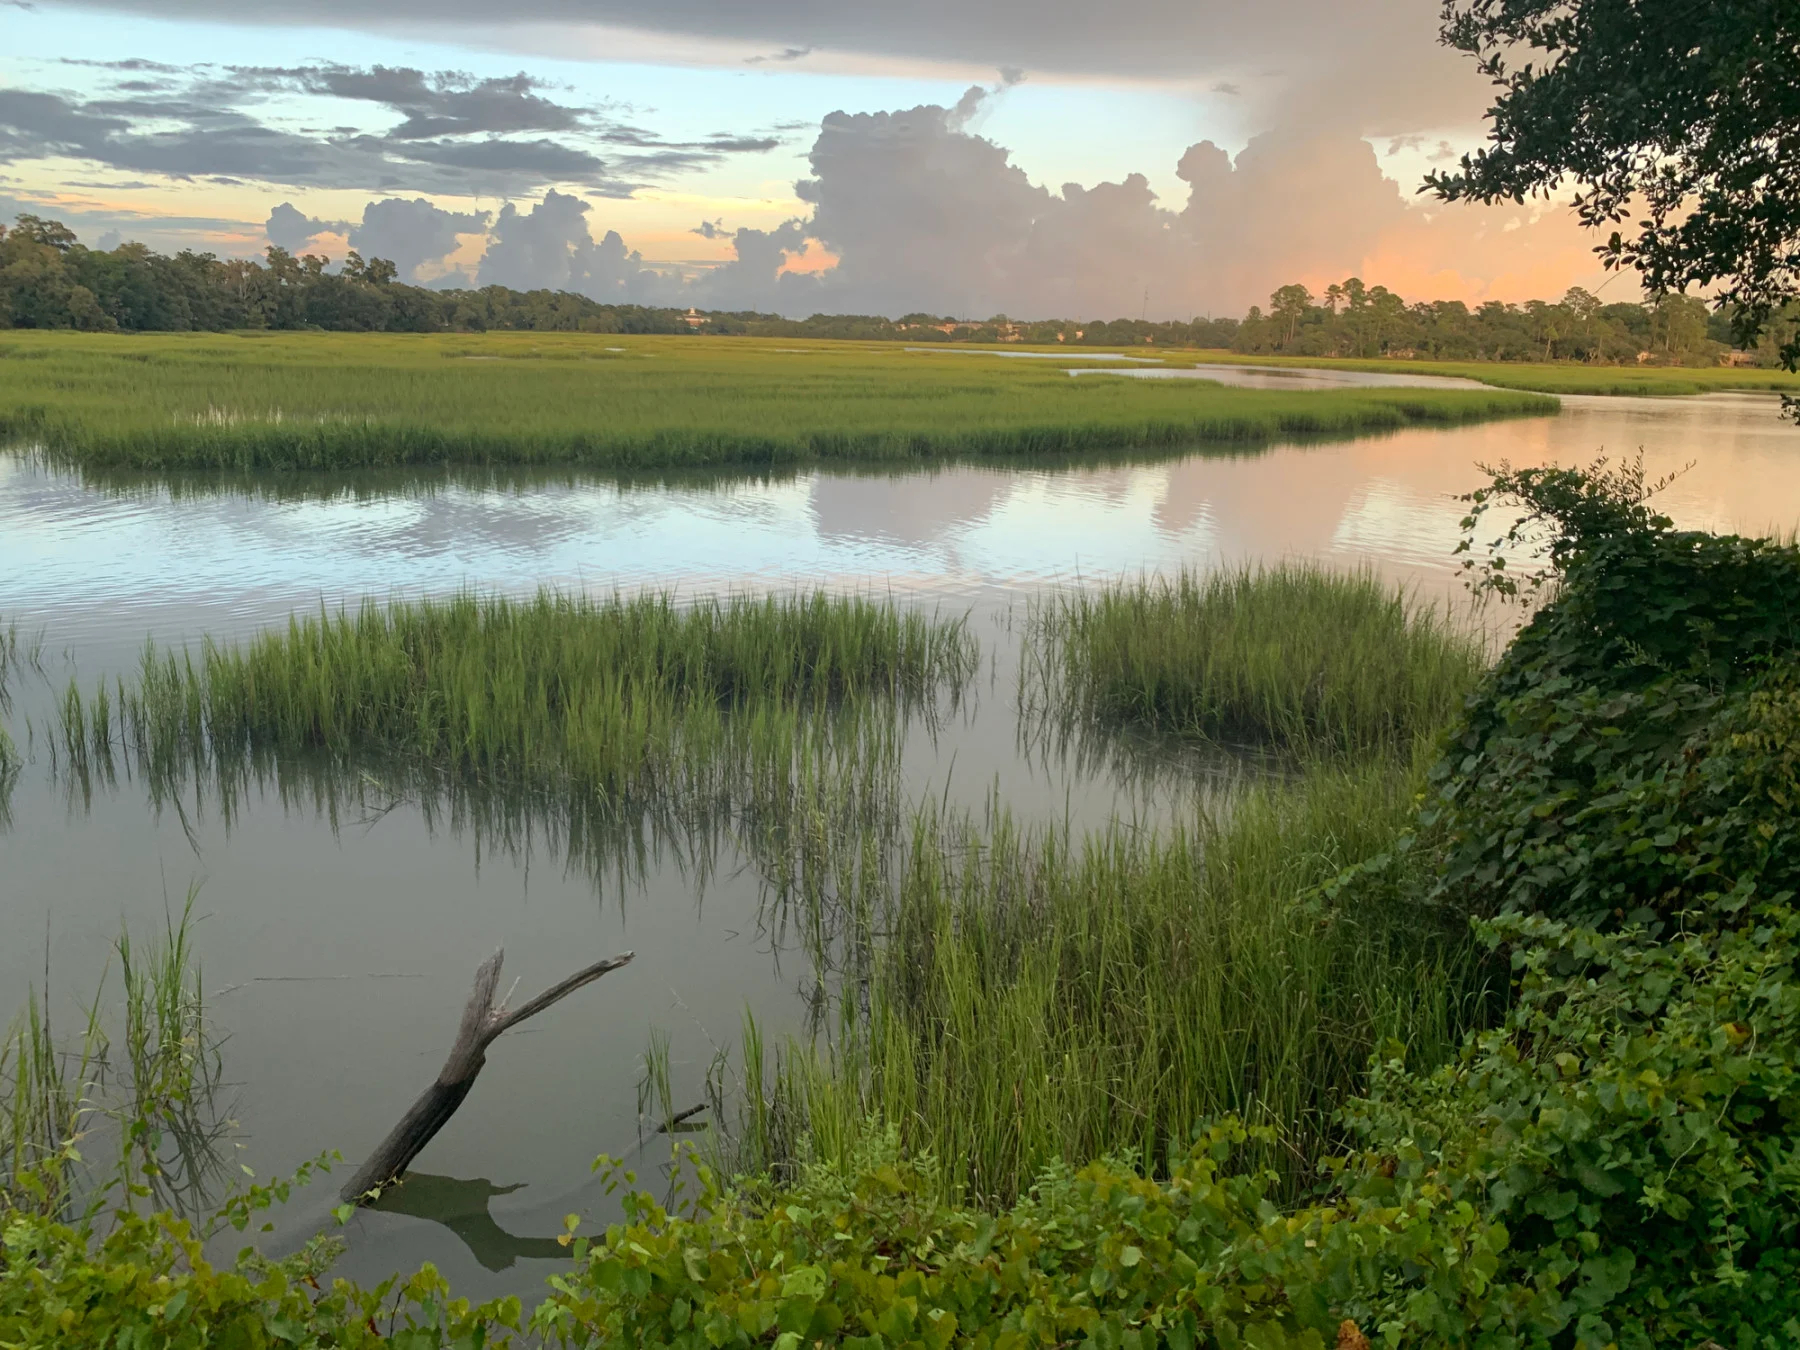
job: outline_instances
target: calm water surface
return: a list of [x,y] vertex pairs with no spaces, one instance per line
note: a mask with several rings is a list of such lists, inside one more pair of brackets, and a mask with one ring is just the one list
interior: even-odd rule
[[[581,476],[358,478],[97,485],[0,455],[0,617],[43,634],[43,673],[16,687],[10,725],[23,745],[65,682],[129,668],[143,642],[239,637],[302,608],[372,596],[538,588],[871,589],[969,616],[987,657],[972,698],[906,741],[906,790],[978,805],[994,793],[1023,817],[1097,825],[1119,815],[1156,821],[1184,809],[1175,786],[1194,766],[1077,763],[1020,749],[1014,682],[1023,601],[1051,587],[1088,585],[1123,574],[1296,557],[1374,568],[1448,596],[1461,493],[1480,482],[1479,463],[1573,463],[1642,451],[1652,476],[1693,464],[1662,500],[1682,525],[1766,533],[1800,524],[1800,434],[1777,420],[1774,398],[1725,395],[1685,400],[1567,398],[1561,416],[1107,467],[974,467],[635,483]],[[545,820],[527,844],[450,816],[439,804],[363,782],[335,812],[271,792],[245,800],[228,824],[209,801],[155,808],[130,781],[85,796],[54,773],[39,732],[0,839],[0,1012],[17,1006],[48,959],[62,1016],[100,975],[121,919],[143,934],[197,882],[205,982],[223,1030],[245,1160],[266,1176],[330,1146],[359,1159],[438,1069],[475,964],[502,943],[526,993],[614,950],[636,949],[639,960],[498,1044],[474,1094],[423,1157],[408,1206],[430,1217],[369,1213],[354,1221],[347,1271],[370,1276],[430,1258],[468,1294],[539,1286],[565,1212],[609,1217],[586,1169],[595,1153],[638,1150],[637,1068],[652,1027],[671,1034],[678,1096],[692,1101],[715,1046],[734,1044],[746,1009],[776,1031],[800,1026],[806,963],[765,911],[757,870],[724,839],[709,872],[675,852],[650,852],[639,869],[569,854]],[[288,1237],[318,1226],[332,1197],[321,1187],[283,1220]]]

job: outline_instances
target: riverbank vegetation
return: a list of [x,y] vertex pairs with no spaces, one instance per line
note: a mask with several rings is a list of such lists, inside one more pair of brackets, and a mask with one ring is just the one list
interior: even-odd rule
[[820,343],[796,350],[754,342],[704,344],[678,338],[604,339],[503,334],[476,338],[296,335],[127,338],[13,333],[0,343],[0,438],[62,462],[107,469],[168,470],[343,469],[436,464],[570,464],[612,469],[791,465],[827,461],[917,462],[948,458],[1125,452],[1364,432],[1555,411],[1551,398],[1501,391],[1390,389],[1291,394],[1228,389],[1190,381],[1076,380],[1040,361],[947,363],[891,349]]
[[[1465,702],[1412,696],[1441,683],[1439,620],[1361,579],[1329,582],[1300,570],[1122,587],[1092,604],[1040,612],[1039,643],[1093,642],[1074,662],[1095,689],[1140,686],[1123,709],[1231,707],[1277,736],[1299,727],[1294,767],[1158,836],[1122,828],[1089,839],[926,808],[893,853],[827,837],[809,848],[796,902],[815,906],[835,1017],[770,1058],[751,1030],[734,1148],[762,1170],[729,1183],[711,1172],[677,1214],[635,1195],[621,1224],[571,1243],[572,1264],[539,1307],[457,1305],[433,1273],[376,1293],[320,1280],[330,1247],[214,1270],[173,1223],[127,1220],[106,1234],[22,1208],[10,1222],[0,1281],[0,1340],[83,1344],[151,1328],[173,1346],[271,1334],[359,1345],[394,1326],[429,1347],[521,1329],[563,1345],[1049,1344],[1512,1346],[1784,1345],[1800,1328],[1800,1199],[1788,1176],[1800,1136],[1791,1104],[1800,1076],[1800,830],[1789,807],[1800,771],[1800,624],[1785,601],[1800,581],[1800,548],[1675,529],[1647,506],[1634,473],[1508,470],[1471,507],[1515,501],[1548,547],[1539,607],[1489,672],[1468,661]],[[1154,703],[1171,661],[1129,628],[1173,628],[1255,663],[1259,587],[1333,598],[1358,618],[1348,631],[1390,632],[1402,715],[1319,719],[1306,681],[1213,677]],[[376,734],[446,738],[432,700],[407,695]],[[457,732],[470,765],[536,766],[531,754]],[[1301,646],[1323,689],[1361,687],[1357,667]],[[1476,573],[1500,597],[1533,592],[1532,577],[1499,567]],[[144,704],[176,708],[208,687],[185,676]],[[274,636],[269,647],[303,670],[322,648]],[[780,676],[762,681],[813,698],[836,686]]]

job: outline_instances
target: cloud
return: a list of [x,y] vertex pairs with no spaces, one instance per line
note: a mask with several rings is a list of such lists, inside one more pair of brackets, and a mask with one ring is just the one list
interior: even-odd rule
[[344,228],[342,224],[311,218],[288,202],[282,202],[273,208],[263,230],[271,244],[290,253],[299,254],[307,250],[314,239],[322,235],[339,233]]
[[422,265],[438,263],[459,247],[460,236],[485,233],[490,219],[486,212],[456,213],[441,208],[422,198],[408,199],[392,198],[370,202],[365,206],[360,223],[349,230],[348,243],[366,259],[381,257],[395,263],[400,280],[417,281]]
[[1141,172],[1091,186],[1069,183],[1054,191],[1031,181],[1003,147],[967,129],[987,95],[977,87],[951,107],[928,105],[892,113],[834,113],[825,118],[810,154],[812,176],[796,186],[814,214],[801,228],[839,259],[805,300],[826,311],[1087,317],[1238,313],[1290,280],[1317,286],[1354,274],[1414,296],[1557,293],[1573,279],[1593,275],[1592,243],[1561,209],[1420,208],[1383,174],[1372,145],[1343,125],[1291,121],[1253,138],[1235,157],[1208,140],[1188,148],[1176,168],[1189,193],[1178,209],[1159,201]]
[[804,255],[809,249],[807,220],[790,219],[772,231],[743,226],[730,234],[734,248],[733,260],[703,275],[692,287],[692,303],[723,310],[800,314],[814,312],[822,287],[817,277],[782,272],[790,258]]
[[634,301],[662,287],[662,278],[642,267],[641,255],[628,250],[618,232],[609,230],[597,244],[586,221],[592,204],[580,198],[552,190],[526,213],[510,202],[502,208],[492,227],[490,241],[476,276],[480,285],[503,285],[519,290],[560,289],[615,303]]
[[1197,88],[1280,65],[1266,97],[1270,108],[1305,106],[1308,112],[1329,113],[1358,134],[1395,134],[1462,118],[1473,121],[1485,105],[1485,84],[1471,63],[1437,45],[1440,0],[1389,0],[1353,5],[1340,0],[1271,0],[1251,6],[1236,0],[1140,0],[1127,14],[1092,0],[918,0],[899,6],[883,0],[756,0],[516,0],[500,9],[487,0],[295,0],[279,6],[245,6],[235,0],[85,0],[87,4],[169,18],[190,16],[230,22],[416,32],[426,27],[441,38],[460,28],[513,48],[550,33],[562,52],[585,26],[596,31],[590,42],[619,50],[634,33],[686,41],[726,65],[763,53],[811,49],[815,65],[822,54],[841,53],[897,67],[937,64],[966,70],[1018,66],[1043,78],[1074,77],[1166,81]]
[[395,141],[425,140],[448,136],[507,135],[525,132],[575,132],[590,128],[596,117],[595,110],[556,103],[537,92],[545,86],[525,73],[479,80],[452,71],[433,75],[411,68],[373,66],[367,69],[323,65],[280,72],[309,92],[380,104],[404,115],[404,120],[385,134]]
[[753,65],[775,63],[790,63],[804,58],[812,54],[813,47],[787,47],[776,53],[755,55],[743,58],[745,64]]
[[[292,187],[424,192],[442,195],[531,196],[549,184],[570,184],[602,195],[625,196],[651,181],[740,154],[763,152],[781,143],[777,136],[722,133],[676,142],[614,119],[606,108],[557,102],[543,92],[547,86],[526,74],[480,79],[463,74],[381,66],[193,67],[180,70],[144,62],[94,63],[114,76],[156,73],[157,80],[117,78],[93,97],[41,90],[0,89],[0,163],[59,157],[176,179],[271,183]],[[388,128],[346,126],[294,131],[262,120],[259,104],[296,93],[381,108],[398,120]]]

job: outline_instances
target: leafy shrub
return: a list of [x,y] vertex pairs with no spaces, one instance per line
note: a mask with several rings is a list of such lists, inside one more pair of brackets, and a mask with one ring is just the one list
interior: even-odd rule
[[1648,507],[1641,469],[1605,470],[1500,469],[1491,488],[1472,494],[1471,531],[1490,507],[1507,500],[1524,508],[1523,518],[1495,546],[1534,542],[1547,547],[1549,568],[1519,579],[1493,556],[1475,586],[1507,596],[1552,594],[1509,647],[1469,704],[1432,776],[1433,790],[1420,819],[1438,898],[1477,913],[1541,911],[1590,923],[1648,921],[1654,916],[1728,914],[1791,890],[1800,853],[1790,817],[1794,778],[1795,656],[1800,653],[1800,547],[1678,530]]
[[159,1350],[255,1350],[283,1345],[320,1348],[387,1346],[416,1350],[442,1346],[479,1348],[491,1330],[519,1320],[516,1299],[472,1312],[465,1301],[451,1299],[443,1279],[429,1265],[411,1277],[364,1290],[346,1281],[321,1282],[341,1244],[320,1238],[288,1260],[264,1261],[248,1250],[231,1267],[217,1268],[205,1259],[202,1241],[188,1223],[165,1212],[147,1216],[123,1212],[102,1239],[87,1231],[21,1212],[11,1218],[0,1241],[0,1345],[11,1347],[155,1347]]

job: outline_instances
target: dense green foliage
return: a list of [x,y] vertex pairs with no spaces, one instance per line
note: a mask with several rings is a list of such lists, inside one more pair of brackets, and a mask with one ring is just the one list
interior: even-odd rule
[[678,333],[687,331],[679,310],[602,304],[570,292],[542,290],[523,293],[497,285],[473,291],[437,291],[396,282],[391,263],[352,256],[338,272],[326,271],[328,259],[313,254],[297,259],[280,248],[269,248],[266,264],[187,251],[168,257],[134,242],[106,251],[86,248],[60,223],[24,214],[10,231],[0,226],[0,328],[73,329],[96,332],[170,332],[316,328],[357,332],[410,332],[516,330],[610,333]]
[[1267,743],[1297,751],[1365,751],[1432,738],[1448,724],[1484,664],[1478,644],[1453,628],[1442,614],[1369,574],[1339,575],[1313,565],[1288,563],[1269,569],[1179,574],[1068,594],[1044,605],[1035,624],[1035,688],[1027,693],[1047,717],[1055,712],[1182,736]]
[[[1447,0],[1444,41],[1474,56],[1500,91],[1490,111],[1490,147],[1463,158],[1459,169],[1431,175],[1427,183],[1447,200],[1522,200],[1574,182],[1577,212],[1589,226],[1636,226],[1634,236],[1617,229],[1600,252],[1610,265],[1634,267],[1656,295],[1708,287],[1732,310],[1739,337],[1748,345],[1800,290],[1800,16],[1786,0],[1724,0],[1698,7],[1680,0]],[[1800,338],[1790,330],[1780,346],[1788,370],[1800,363]]]
[[[1378,357],[1487,362],[1577,362],[1589,365],[1716,367],[1730,352],[1735,309],[1710,311],[1704,302],[1681,294],[1667,294],[1649,304],[1619,301],[1605,304],[1584,288],[1571,288],[1560,301],[1533,300],[1521,305],[1489,300],[1472,309],[1462,301],[1407,302],[1381,285],[1370,287],[1354,276],[1328,287],[1321,298],[1299,283],[1281,287],[1271,295],[1269,312],[1253,306],[1228,343],[1237,352],[1368,359]],[[1800,304],[1782,313],[1740,359],[1768,369],[1780,365],[1780,345],[1800,323]]]
[[[1677,530],[1641,503],[1632,471],[1606,479],[1558,468],[1506,471],[1474,502],[1478,512],[1509,496],[1530,509],[1509,534],[1518,541],[1540,523],[1549,529],[1556,593],[1510,645],[1440,764],[1424,818],[1441,894],[1477,912],[1540,911],[1586,923],[1717,920],[1790,895],[1800,877],[1800,845],[1789,814],[1795,780],[1792,655],[1800,646],[1800,551],[1774,542]],[[1490,574],[1488,586],[1517,594],[1522,583],[1503,568]]]
[[944,359],[885,348],[820,343],[797,349],[759,342],[703,343],[681,338],[490,335],[480,338],[306,334],[150,337],[13,334],[0,344],[0,439],[86,466],[144,470],[339,469],[422,464],[577,464],[608,468],[802,464],[812,462],[1155,450],[1373,430],[1555,411],[1553,399],[1497,391],[1386,389],[1294,394],[1221,388],[1205,382],[1070,378],[1054,363]]

